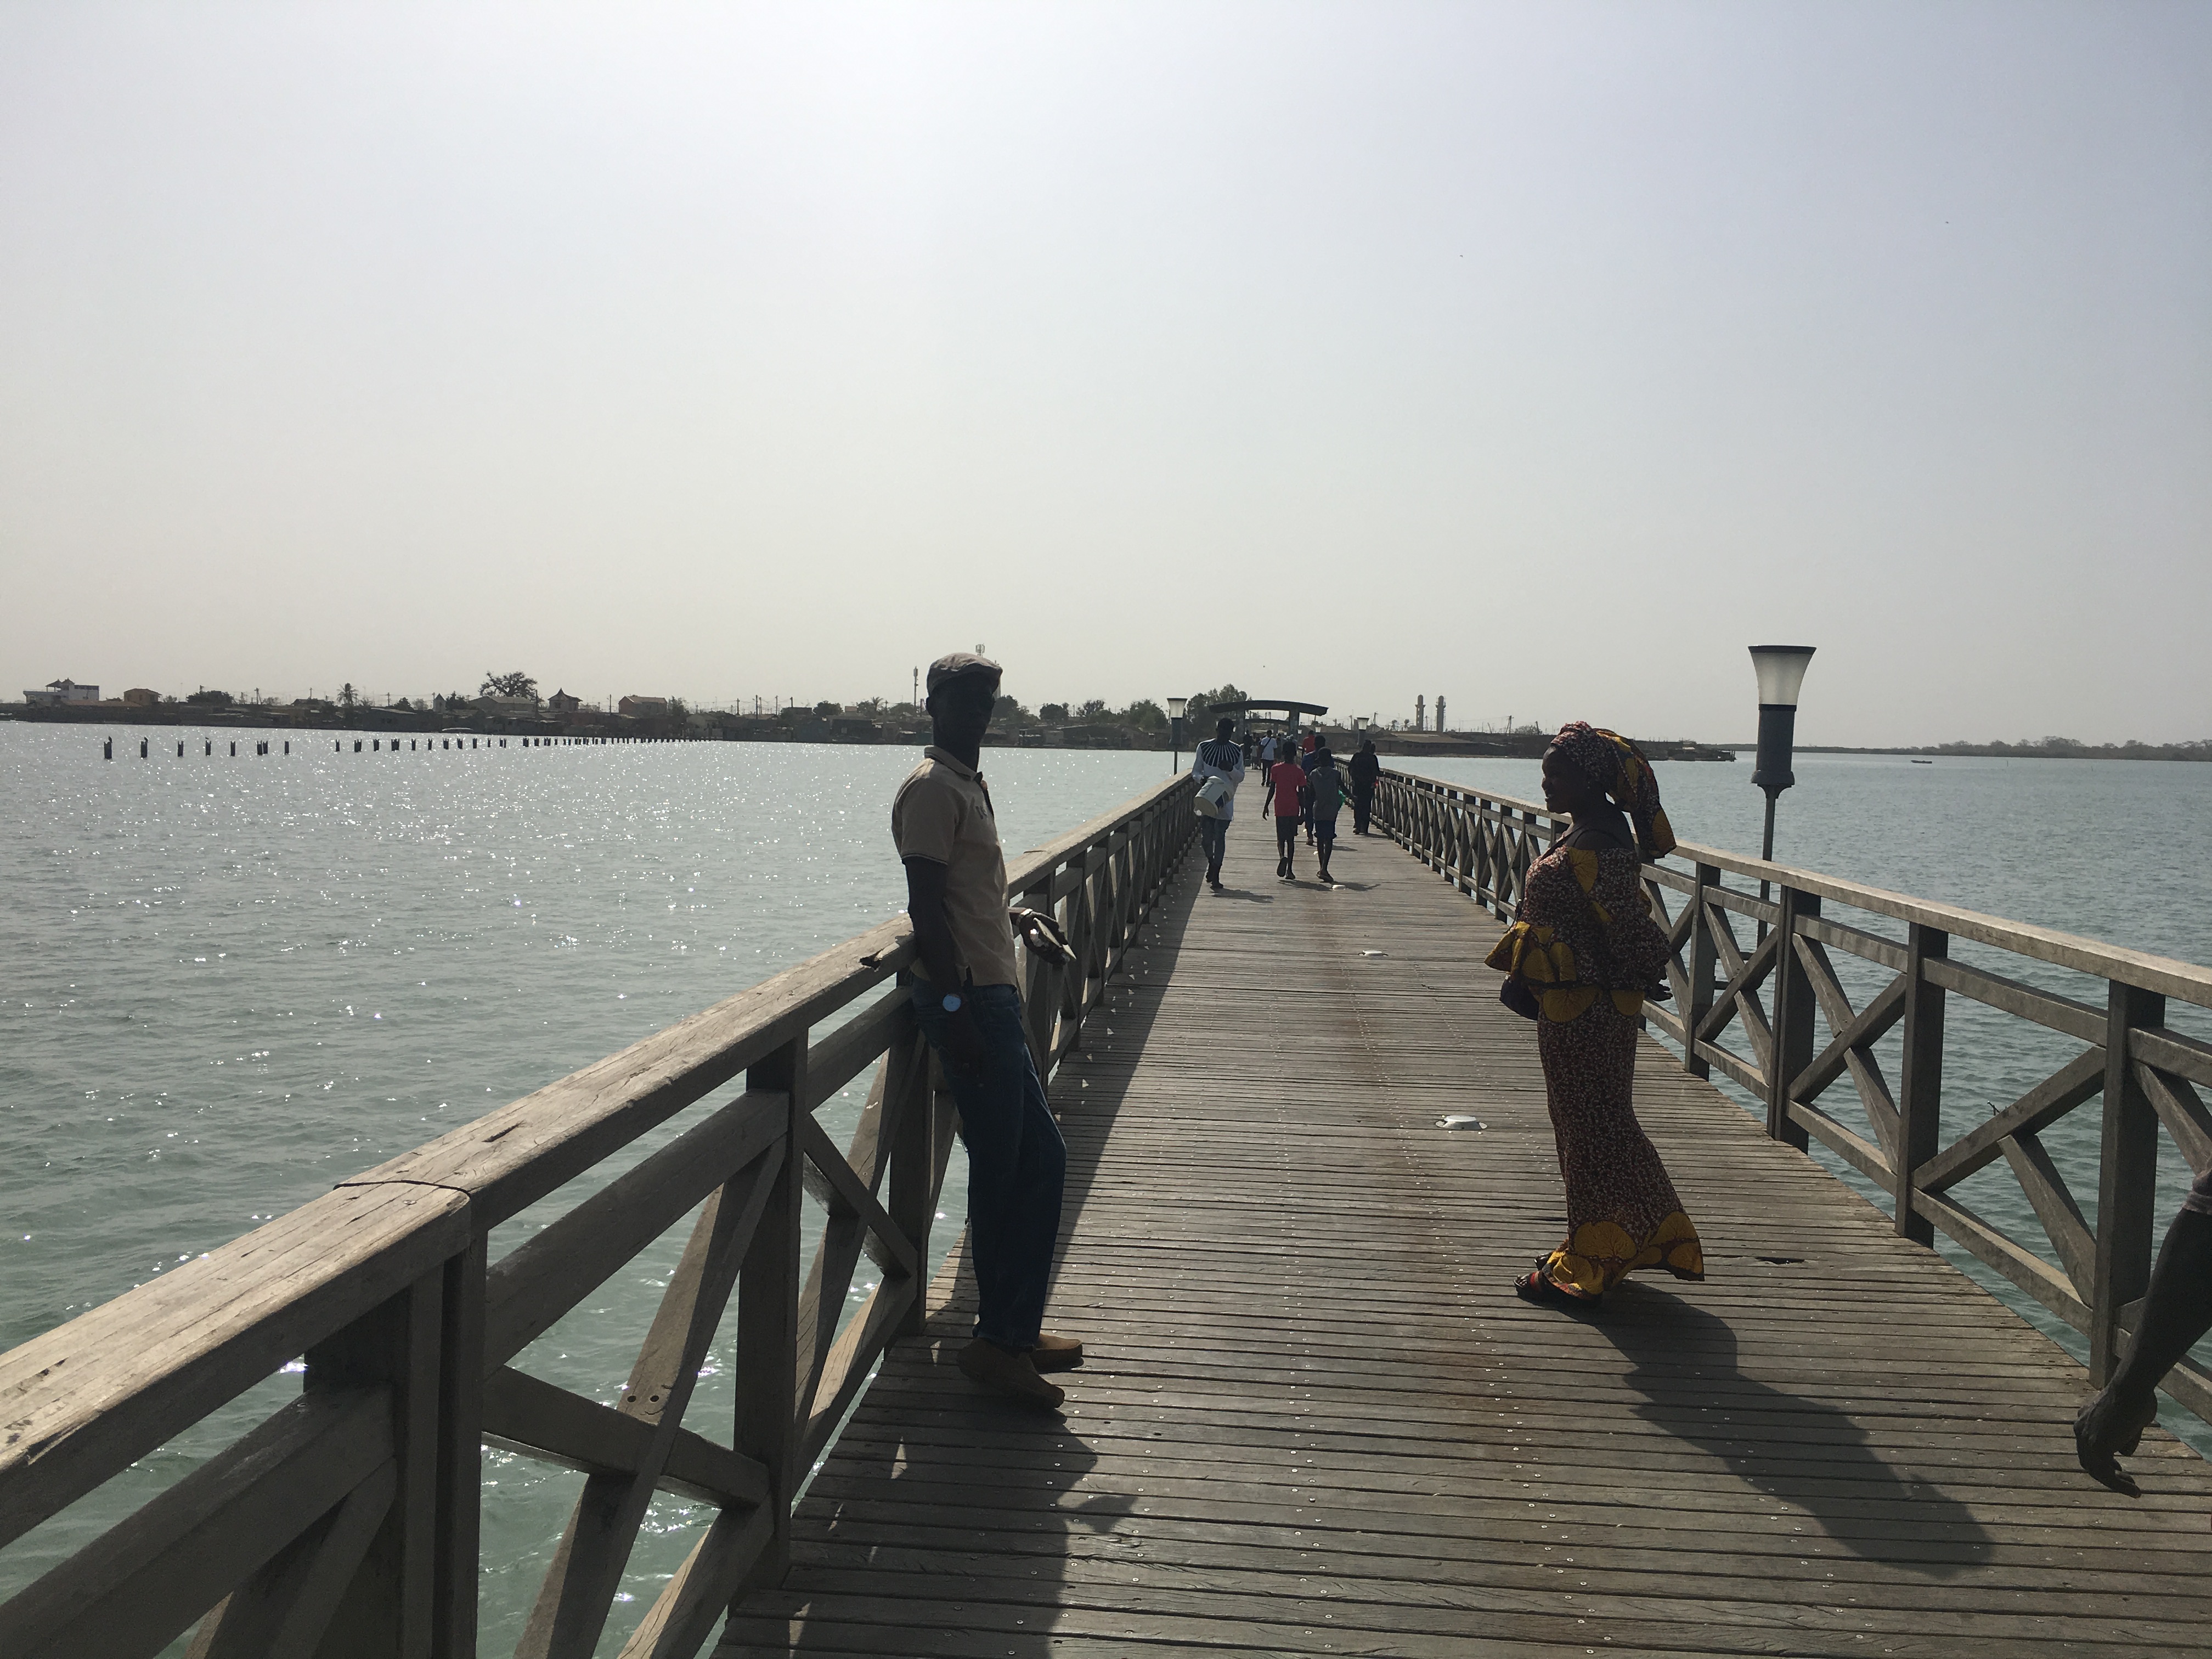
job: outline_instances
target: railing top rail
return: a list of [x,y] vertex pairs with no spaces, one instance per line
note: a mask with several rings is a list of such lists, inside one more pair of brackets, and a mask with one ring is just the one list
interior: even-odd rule
[[[2109,944],[2063,931],[2013,921],[1699,844],[1681,842],[1673,857],[1796,890],[1911,924],[1938,929],[1953,936],[2002,948],[2026,957],[2118,981],[2212,1008],[2212,968]],[[1562,825],[1565,821],[1542,805],[1471,786],[1393,770],[1383,775],[1421,788],[1537,816]]]

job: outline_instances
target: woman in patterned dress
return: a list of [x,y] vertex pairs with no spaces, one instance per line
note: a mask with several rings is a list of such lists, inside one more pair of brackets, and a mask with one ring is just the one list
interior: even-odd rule
[[1642,1006],[1646,994],[1662,995],[1668,946],[1650,911],[1639,872],[1643,861],[1664,856],[1675,845],[1650,765],[1631,741],[1577,721],[1564,727],[1543,757],[1546,805],[1572,817],[1572,827],[1529,870],[1516,921],[1487,960],[1509,975],[1501,999],[1537,1021],[1537,1039],[1568,1206],[1566,1237],[1515,1285],[1522,1298],[1547,1305],[1589,1309],[1631,1270],[1656,1265],[1686,1280],[1704,1278],[1699,1240],[1657,1153],[1633,1114],[1632,1080]]

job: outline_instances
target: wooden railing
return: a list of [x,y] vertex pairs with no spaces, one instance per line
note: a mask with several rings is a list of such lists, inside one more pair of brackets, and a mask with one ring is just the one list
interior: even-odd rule
[[[2212,1116],[2195,1091],[2212,1085],[2212,1045],[2167,1024],[2168,1000],[2212,1008],[2212,969],[1687,843],[1668,861],[1644,866],[1646,890],[1669,940],[1671,1003],[1646,1002],[1646,1023],[1677,1047],[1692,1074],[1721,1073],[1763,1104],[1767,1133],[1802,1150],[1816,1139],[1886,1194],[1899,1233],[1927,1245],[1939,1231],[2088,1338],[2092,1377],[2101,1383],[2118,1358],[2147,1288],[2160,1216],[2154,1198],[2161,1129],[2192,1171],[2212,1164]],[[1540,805],[1395,771],[1379,779],[1374,821],[1503,921],[1514,920],[1530,866],[1566,826]],[[2065,1060],[1964,1133],[1946,1133],[1946,1012],[1955,998],[2057,1034]],[[2093,1099],[2102,1099],[2098,1185],[2092,1222],[2042,1142],[2050,1126]],[[1962,1200],[1959,1183],[2002,1160],[2046,1236],[2047,1251],[2014,1238]],[[2186,1359],[2166,1382],[2166,1392],[2198,1416],[2212,1420],[2212,1373]],[[2044,979],[2081,976],[2077,996],[1954,957],[1954,948]],[[1875,1047],[1901,1024],[1893,1090]],[[2050,1042],[2016,1028],[2015,1058]],[[1856,1099],[1850,1109],[1826,1097],[1846,1078]],[[1832,951],[1871,965],[1846,972]]]
[[[300,1396],[0,1607],[0,1654],[15,1659],[118,1659],[156,1654],[197,1624],[191,1659],[325,1655],[468,1656],[476,1650],[481,1444],[487,1442],[584,1472],[587,1479],[529,1616],[518,1653],[565,1659],[597,1650],[648,1503],[663,1489],[713,1504],[720,1512],[621,1651],[634,1659],[695,1654],[735,1597],[783,1573],[793,1496],[892,1340],[921,1329],[931,1228],[955,1125],[902,988],[863,1000],[914,959],[902,916],[382,1166],[206,1256],[0,1356],[0,1546],[4,1546],[304,1355]],[[1194,831],[1188,779],[1175,779],[1015,863],[1009,895],[1063,919],[1077,962],[1024,961],[1030,1035],[1042,1075],[1073,1045]],[[696,1218],[617,1406],[605,1407],[511,1364],[557,1320],[691,1212]],[[495,1261],[490,1231],[732,1080],[739,1091]],[[685,1425],[695,1380],[735,1293],[735,1432],[723,1442]],[[877,1070],[851,1146],[841,1154],[814,1113],[872,1066]],[[811,1267],[800,1264],[802,1195],[827,1212]],[[863,1305],[840,1324],[862,1254],[881,1271]]]

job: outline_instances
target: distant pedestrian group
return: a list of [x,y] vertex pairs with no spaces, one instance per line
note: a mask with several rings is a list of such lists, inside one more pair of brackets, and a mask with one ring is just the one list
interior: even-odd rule
[[1308,844],[1316,851],[1317,877],[1324,885],[1335,885],[1330,866],[1335,844],[1337,817],[1350,793],[1350,781],[1337,767],[1328,748],[1316,736],[1309,735],[1303,754],[1285,738],[1276,740],[1277,760],[1267,770],[1272,813],[1276,830],[1278,879],[1290,882],[1296,879],[1296,855],[1302,829]]

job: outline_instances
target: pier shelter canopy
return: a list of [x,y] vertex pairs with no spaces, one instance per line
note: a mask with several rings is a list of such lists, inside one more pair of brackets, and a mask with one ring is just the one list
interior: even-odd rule
[[1299,726],[1303,716],[1311,716],[1316,722],[1328,713],[1327,706],[1309,702],[1284,700],[1249,699],[1240,702],[1227,702],[1210,705],[1211,714],[1234,716],[1243,729],[1269,728],[1283,726]]

